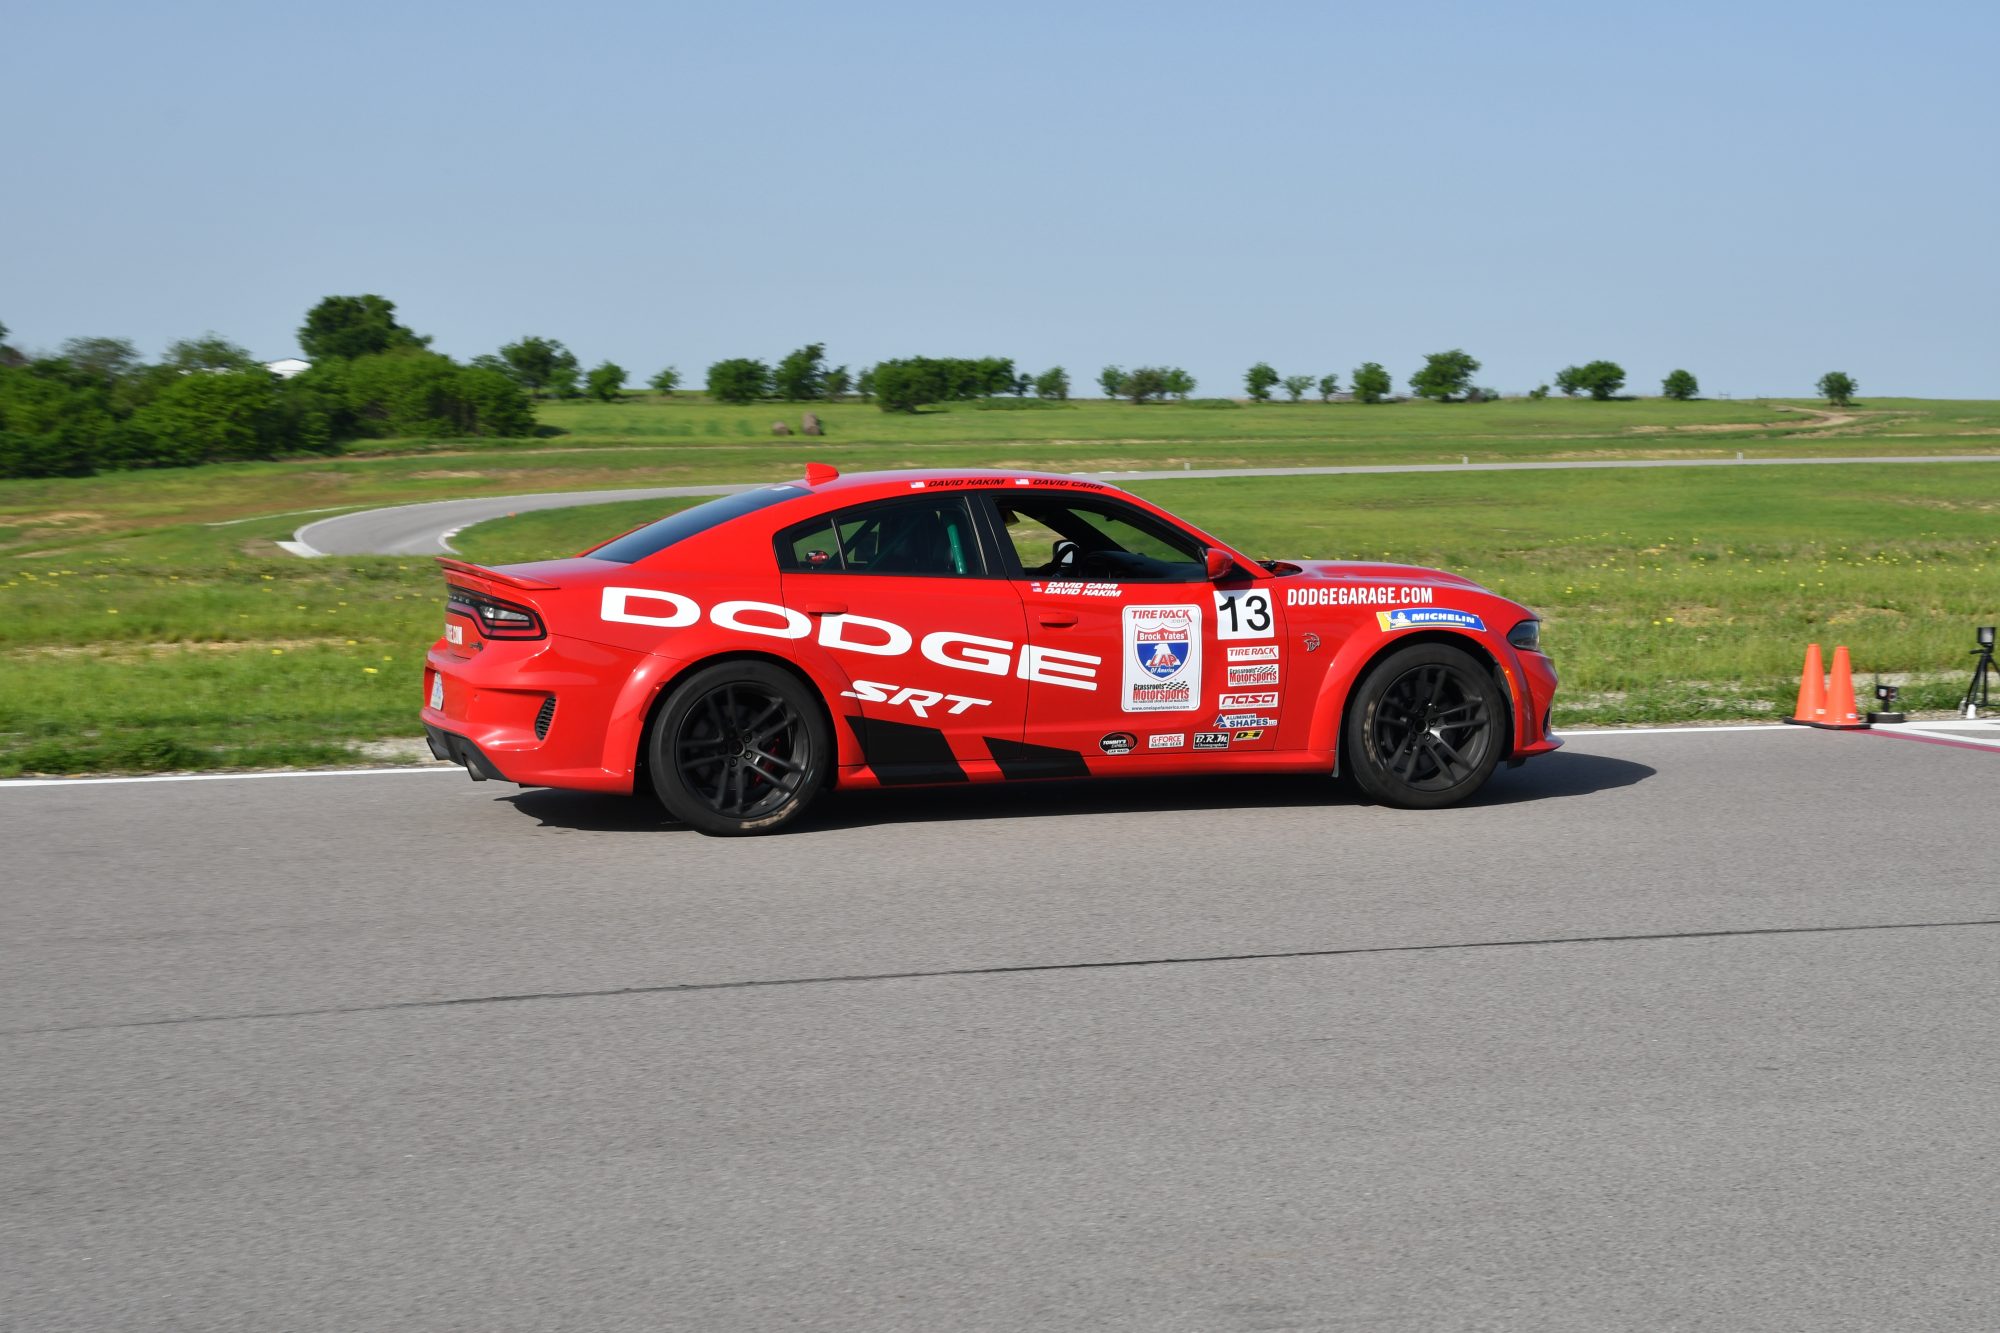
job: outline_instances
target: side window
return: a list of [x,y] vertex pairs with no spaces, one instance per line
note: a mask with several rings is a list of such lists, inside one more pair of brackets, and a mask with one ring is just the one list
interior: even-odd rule
[[788,572],[819,571],[913,576],[978,577],[985,572],[967,501],[961,495],[955,497],[902,499],[851,509],[783,531],[777,540],[779,565]]
[[1005,494],[994,496],[1005,531],[1023,571],[1027,576],[1145,582],[1185,582],[1205,580],[1206,573],[1199,542],[1142,511],[1103,501],[1043,495]]
[[822,518],[782,531],[776,541],[779,566],[785,572],[839,572],[843,569],[839,538],[830,519]]

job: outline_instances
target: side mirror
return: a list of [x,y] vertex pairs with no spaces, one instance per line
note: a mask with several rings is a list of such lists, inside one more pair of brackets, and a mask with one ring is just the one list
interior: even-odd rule
[[1219,580],[1227,575],[1234,567],[1234,563],[1228,554],[1219,548],[1204,547],[1204,555],[1207,580],[1213,582]]

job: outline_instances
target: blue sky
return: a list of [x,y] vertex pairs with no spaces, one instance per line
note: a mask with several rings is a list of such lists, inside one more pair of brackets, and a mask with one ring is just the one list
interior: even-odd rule
[[1993,73],[2000,7],[1990,4],[1374,4],[666,4],[33,5],[4,0],[0,76],[11,139],[0,175],[0,317],[28,349],[84,333],[126,336],[154,355],[172,338],[214,329],[269,358],[292,353],[301,316],[323,294],[380,292],[443,351],[467,357],[529,332],[562,338],[589,364],[610,357],[641,378],[672,362],[692,379],[722,356],[775,356],[810,340],[850,366],[896,355],[1010,355],[1030,370],[1061,362],[1083,383],[1105,363],[1185,365],[1208,393],[1236,393],[1252,360],[1314,374],[1381,360],[1402,381],[1427,352],[1460,345],[1484,361],[1481,382],[1522,391],[1571,362],[1610,356],[1646,391],[1683,365],[1713,394],[1805,394],[1822,370],[1847,369],[1872,393],[2000,398],[2000,81]]

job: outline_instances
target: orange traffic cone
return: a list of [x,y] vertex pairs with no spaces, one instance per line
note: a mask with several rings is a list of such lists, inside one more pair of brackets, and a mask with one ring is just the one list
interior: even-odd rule
[[1827,691],[1824,720],[1819,724],[1828,729],[1867,729],[1871,724],[1858,715],[1848,649],[1843,645],[1837,645],[1834,651],[1831,681]]
[[1816,726],[1824,723],[1826,711],[1826,692],[1820,644],[1814,642],[1808,646],[1803,669],[1795,715],[1781,720],[1794,724]]

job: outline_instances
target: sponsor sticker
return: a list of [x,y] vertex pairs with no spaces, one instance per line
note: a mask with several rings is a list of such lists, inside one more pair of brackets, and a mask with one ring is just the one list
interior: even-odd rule
[[1214,725],[1219,728],[1230,729],[1242,727],[1267,727],[1276,725],[1276,719],[1258,714],[1224,714],[1217,717]]
[[444,638],[453,645],[463,645],[464,641],[463,625],[455,623],[447,623],[444,630]]
[[1278,645],[1274,644],[1234,645],[1226,647],[1227,660],[1232,663],[1247,662],[1278,662],[1280,651]]
[[1107,755],[1122,755],[1130,753],[1136,746],[1136,738],[1133,734],[1124,732],[1106,734],[1100,740],[1100,751]]
[[1233,733],[1233,740],[1238,741],[1249,741],[1261,739],[1264,733],[1260,728],[1251,730],[1238,730]]
[[599,617],[605,622],[657,629],[682,629],[705,618],[719,628],[737,633],[786,640],[814,638],[820,646],[878,658],[902,657],[914,652],[927,661],[953,670],[986,675],[1013,676],[1029,683],[1095,691],[1101,657],[1035,644],[1018,645],[1010,640],[945,630],[918,635],[895,622],[855,614],[823,615],[817,620],[787,606],[751,600],[727,600],[706,608],[688,596],[668,590],[615,586],[602,589]]
[[910,687],[905,687],[856,679],[854,689],[842,691],[842,697],[899,707],[908,706],[918,718],[929,718],[931,709],[948,704],[942,711],[952,715],[962,714],[973,707],[991,705],[989,700]]
[[1381,628],[1386,631],[1430,627],[1448,627],[1483,632],[1485,628],[1482,618],[1474,614],[1450,608],[1405,607],[1376,613]]
[[1045,595],[1062,596],[1117,597],[1122,595],[1122,586],[1116,583],[1066,581],[1062,582],[1031,582],[1031,591]]
[[1227,683],[1231,688],[1258,685],[1277,685],[1280,679],[1279,665],[1273,663],[1259,665],[1241,666],[1231,666],[1227,668]]
[[1198,750],[1214,750],[1227,749],[1230,743],[1230,735],[1226,732],[1196,732],[1193,738],[1193,749]]
[[1124,652],[1121,709],[1127,712],[1194,711],[1200,707],[1201,655],[1201,607],[1188,605],[1128,606],[1122,608]]
[[1217,707],[1224,710],[1240,709],[1273,708],[1279,704],[1279,695],[1274,691],[1247,693],[1228,693],[1220,696]]
[[1185,748],[1187,741],[1187,734],[1183,732],[1156,734],[1148,736],[1147,748],[1151,750],[1169,750]]
[[1434,589],[1422,586],[1352,586],[1340,584],[1319,584],[1287,588],[1286,606],[1379,606],[1398,603],[1424,604],[1433,601]]

